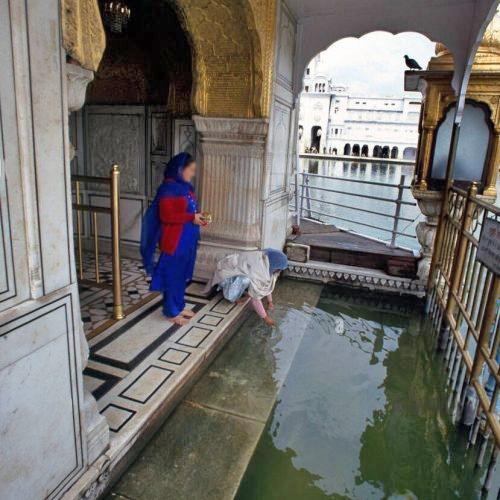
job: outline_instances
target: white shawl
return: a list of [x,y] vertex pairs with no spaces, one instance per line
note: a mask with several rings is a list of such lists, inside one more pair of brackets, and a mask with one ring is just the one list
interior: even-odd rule
[[212,278],[207,285],[206,290],[210,290],[214,286],[224,281],[225,279],[240,275],[247,276],[250,280],[250,285],[247,293],[253,298],[260,299],[267,296],[273,291],[277,277],[270,273],[269,261],[267,255],[261,251],[249,251],[236,254],[232,254],[225,257],[218,262]]

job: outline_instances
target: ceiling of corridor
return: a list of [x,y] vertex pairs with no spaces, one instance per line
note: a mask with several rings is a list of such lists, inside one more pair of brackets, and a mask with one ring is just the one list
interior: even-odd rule
[[395,33],[410,31],[422,33],[431,40],[445,44],[453,54],[455,59],[455,71],[454,86],[458,90],[469,63],[471,54],[478,43],[499,2],[494,0],[315,0],[285,0],[299,23],[299,42],[296,55],[297,61],[295,78],[296,92],[300,92],[305,67],[316,54],[335,42],[346,37],[359,37],[370,32],[380,30]]

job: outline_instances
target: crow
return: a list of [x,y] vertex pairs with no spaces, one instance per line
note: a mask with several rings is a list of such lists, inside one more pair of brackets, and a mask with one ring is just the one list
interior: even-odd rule
[[420,70],[422,69],[418,62],[413,59],[409,58],[409,56],[408,55],[404,55],[405,61],[408,68],[416,70]]

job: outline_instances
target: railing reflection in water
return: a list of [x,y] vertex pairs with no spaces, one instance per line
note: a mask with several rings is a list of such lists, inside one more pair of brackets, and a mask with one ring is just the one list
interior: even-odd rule
[[441,221],[440,236],[436,243],[430,281],[429,312],[438,335],[438,348],[444,352],[450,390],[449,402],[452,418],[468,426],[470,444],[477,444],[478,434],[482,436],[478,457],[478,465],[482,464],[492,441],[488,471],[483,489],[489,489],[500,446],[499,402],[500,374],[499,366],[500,356],[500,332],[499,327],[500,279],[477,258],[480,234],[487,219],[500,220],[500,209],[478,198],[476,185],[472,184],[467,192],[454,186],[449,190],[447,207]]
[[[77,267],[79,283],[91,286],[112,289],[113,293],[113,319],[122,319],[124,315],[122,300],[122,283],[120,253],[120,171],[118,165],[112,165],[109,177],[100,177],[80,175],[72,175],[71,179],[74,186],[74,198],[73,209],[76,213],[76,229],[77,257],[78,263]],[[105,214],[110,216],[111,228],[112,272],[112,285],[102,280],[100,271],[99,248],[98,214]],[[93,253],[95,279],[89,279],[86,275],[84,267],[84,249],[82,216],[84,212],[90,212],[91,227],[93,235],[93,243],[92,247]],[[101,184],[109,186],[110,207],[97,206],[82,203],[82,184]]]

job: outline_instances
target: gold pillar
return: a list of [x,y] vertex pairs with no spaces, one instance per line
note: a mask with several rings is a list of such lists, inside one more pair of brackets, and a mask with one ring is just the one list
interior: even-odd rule
[[119,165],[112,165],[111,176],[111,201],[112,235],[112,262],[113,284],[114,306],[114,319],[122,319],[124,316],[122,300],[122,282],[120,256],[120,211],[119,207],[120,191],[120,172]]
[[487,172],[484,189],[482,195],[490,197],[496,197],[497,193],[496,186],[498,171],[500,167],[500,129],[495,129],[493,135],[491,144],[490,167]]
[[434,138],[434,135],[436,128],[435,126],[424,125],[421,138],[420,151],[419,160],[420,158],[419,173],[419,177],[417,180],[417,188],[420,190],[427,190],[428,186],[427,179],[430,173],[430,159],[432,154],[432,150]]

